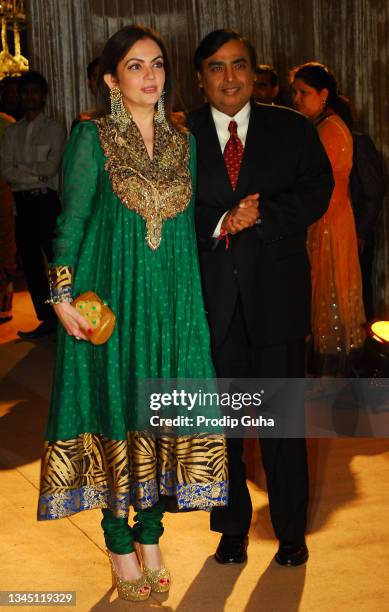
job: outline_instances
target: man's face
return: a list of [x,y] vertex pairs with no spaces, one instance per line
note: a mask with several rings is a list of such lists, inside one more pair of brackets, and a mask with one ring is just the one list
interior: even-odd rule
[[210,104],[222,113],[233,116],[242,109],[252,96],[254,79],[255,75],[251,64],[249,52],[244,44],[238,40],[231,40],[220,47],[214,54],[203,61],[202,71],[198,73],[199,83]]
[[278,85],[273,86],[272,81],[272,76],[270,72],[266,71],[256,76],[254,87],[254,95],[256,100],[261,103],[270,104],[274,101],[278,93],[279,88]]
[[26,83],[22,88],[20,92],[21,104],[24,112],[29,111],[37,111],[43,109],[45,102],[45,96],[42,91],[40,85],[33,83]]

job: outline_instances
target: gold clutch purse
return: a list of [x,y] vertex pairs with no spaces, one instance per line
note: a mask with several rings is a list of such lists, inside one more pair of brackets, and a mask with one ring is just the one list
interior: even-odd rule
[[112,311],[103,301],[98,295],[91,291],[86,291],[73,300],[72,305],[76,308],[79,313],[83,315],[90,325],[93,331],[89,337],[90,342],[96,345],[104,344],[109,339],[113,332],[115,326],[116,318]]

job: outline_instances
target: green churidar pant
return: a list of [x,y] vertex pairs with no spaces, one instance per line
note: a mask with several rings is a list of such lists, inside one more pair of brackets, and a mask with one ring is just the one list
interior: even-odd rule
[[134,524],[132,528],[128,523],[128,518],[116,518],[109,509],[103,509],[103,518],[101,524],[104,532],[105,542],[109,551],[118,554],[125,554],[134,552],[134,542],[138,542],[142,544],[157,544],[164,530],[162,523],[164,509],[164,503],[160,500],[153,506],[147,509],[138,511],[134,518]]

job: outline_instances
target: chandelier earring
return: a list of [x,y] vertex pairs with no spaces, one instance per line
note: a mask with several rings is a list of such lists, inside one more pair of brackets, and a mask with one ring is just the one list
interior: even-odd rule
[[166,126],[168,126],[165,113],[165,92],[163,91],[158,101],[157,106],[157,111],[155,117],[155,121],[160,124],[166,124]]
[[123,97],[119,87],[116,86],[111,89],[109,94],[110,98],[110,115],[113,121],[118,124],[119,129],[122,133],[126,131],[132,119],[130,114],[124,106],[123,101]]

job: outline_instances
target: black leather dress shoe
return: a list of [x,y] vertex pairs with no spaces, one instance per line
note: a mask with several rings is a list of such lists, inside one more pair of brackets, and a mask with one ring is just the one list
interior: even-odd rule
[[22,339],[34,339],[49,335],[55,332],[56,328],[56,321],[43,321],[34,329],[30,331],[17,331],[18,336]]
[[299,545],[283,544],[281,543],[279,547],[278,551],[274,557],[276,562],[281,565],[288,566],[297,566],[303,564],[308,560],[309,554],[308,549],[305,543]]
[[223,534],[220,541],[214,557],[217,562],[223,564],[239,564],[244,563],[247,559],[248,536],[232,536]]

